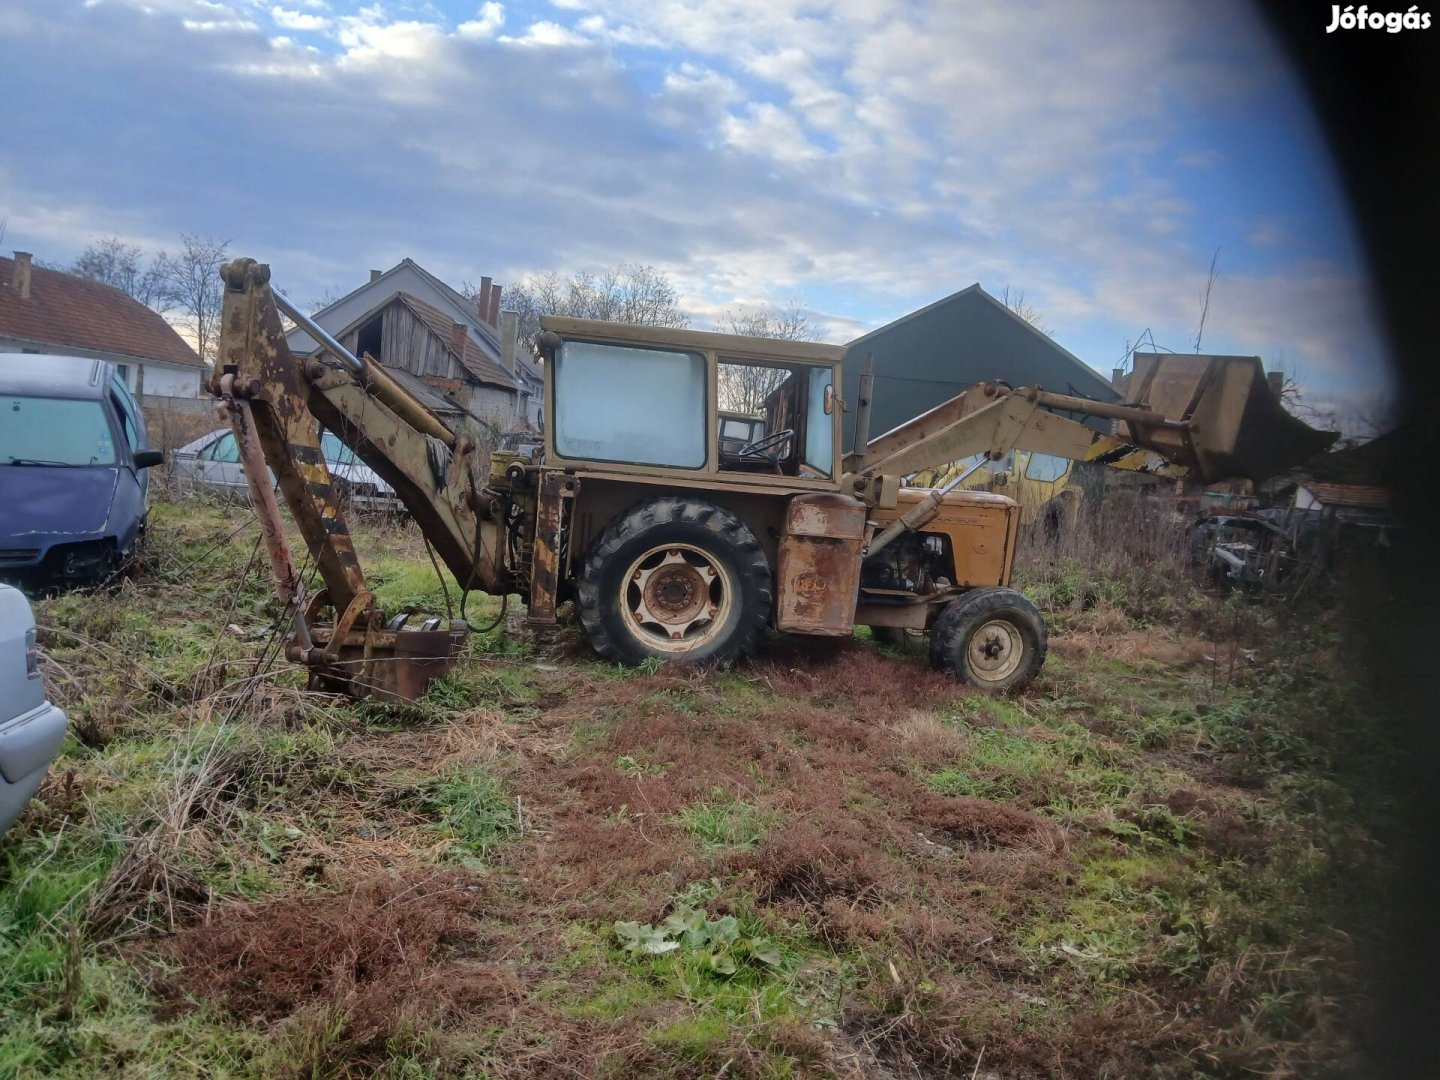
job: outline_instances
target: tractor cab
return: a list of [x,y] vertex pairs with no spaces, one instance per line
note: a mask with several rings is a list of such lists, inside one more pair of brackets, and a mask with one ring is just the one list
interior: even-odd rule
[[843,351],[836,346],[546,316],[540,345],[547,364],[550,425],[546,463],[669,477],[700,472],[722,482],[729,476],[751,482],[813,481],[821,490],[835,490],[841,416],[834,390]]

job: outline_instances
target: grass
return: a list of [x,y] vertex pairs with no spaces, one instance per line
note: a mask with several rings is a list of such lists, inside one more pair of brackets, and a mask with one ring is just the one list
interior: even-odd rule
[[429,779],[420,786],[417,804],[434,817],[436,830],[451,843],[452,851],[465,863],[482,860],[518,829],[515,805],[506,794],[498,780],[484,770],[471,767],[456,767]]
[[751,804],[728,796],[722,789],[715,789],[709,798],[689,806],[677,816],[677,822],[710,849],[728,848],[738,850],[754,850],[768,833],[768,824],[764,813]]
[[[1343,677],[1347,628],[1332,611],[1304,616],[1199,593],[1154,550],[1029,552],[1020,582],[1047,612],[1053,648],[1043,679],[1018,699],[982,699],[923,669],[923,650],[778,642],[726,674],[613,668],[578,648],[507,637],[503,626],[473,637],[457,670],[405,709],[351,703],[308,692],[298,671],[273,659],[274,604],[247,511],[204,502],[156,503],[148,568],[109,594],[66,593],[37,603],[48,689],[72,717],[72,733],[46,787],[0,845],[0,1076],[290,1077],[779,1076],[965,1075],[1213,1077],[1320,1073],[1359,1061],[1350,1022],[1365,1007],[1357,959],[1375,946],[1372,912],[1386,886],[1391,763],[1363,687]],[[360,558],[386,608],[445,614],[445,597],[413,528],[364,520],[354,523]],[[653,928],[698,914],[710,936],[653,956],[627,949],[614,924]],[[494,619],[499,606],[474,597],[470,619]]]

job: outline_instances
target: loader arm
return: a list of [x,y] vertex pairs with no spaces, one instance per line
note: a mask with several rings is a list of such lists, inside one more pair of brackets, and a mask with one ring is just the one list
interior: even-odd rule
[[[1209,484],[1232,476],[1261,481],[1324,450],[1339,433],[1316,431],[1285,413],[1268,388],[1258,357],[1147,356],[1132,382],[1147,401],[1113,404],[1047,392],[1037,387],[1014,389],[995,383],[981,383],[872,441],[846,458],[846,485],[863,499],[894,490],[894,479],[982,453],[996,461],[1017,448],[1173,479],[1193,476]],[[871,541],[871,555],[906,530],[918,529],[935,517],[946,493],[969,474],[962,473],[944,487],[933,491]],[[1125,437],[1096,430],[1061,412],[1120,421]]]
[[[441,630],[433,619],[421,629],[405,629],[403,619],[385,621],[358,563],[346,520],[321,448],[320,426],[333,433],[394,489],[439,557],[464,587],[504,592],[504,559],[496,531],[481,526],[497,512],[495,500],[486,494],[488,455],[471,437],[456,434],[370,358],[357,359],[270,288],[268,266],[239,258],[223,267],[224,297],[217,361],[210,386],[234,430],[281,601],[295,608],[295,631],[286,646],[286,657],[306,665],[315,681],[360,696],[406,699],[421,695],[431,680],[451,667],[465,632],[462,623]],[[261,466],[270,468],[324,585],[319,592],[306,598],[290,558],[277,505]],[[306,359],[291,353],[281,328],[281,307],[320,341],[329,356]]]

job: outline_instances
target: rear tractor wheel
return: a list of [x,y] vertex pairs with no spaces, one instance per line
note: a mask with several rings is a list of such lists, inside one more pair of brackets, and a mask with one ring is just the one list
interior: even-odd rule
[[600,656],[633,665],[649,658],[694,664],[726,664],[751,651],[770,617],[772,598],[771,570],[766,555],[752,532],[730,511],[701,500],[665,497],[637,505],[615,520],[597,540],[577,582],[577,610],[593,647]]
[[931,665],[986,693],[997,694],[1019,690],[1032,681],[1042,668],[1047,650],[1047,635],[1042,616],[1032,603],[1018,591],[1007,588],[976,589],[950,602],[940,613],[931,631]]

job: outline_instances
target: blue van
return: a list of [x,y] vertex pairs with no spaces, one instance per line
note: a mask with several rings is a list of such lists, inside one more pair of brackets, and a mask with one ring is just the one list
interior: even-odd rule
[[0,578],[25,581],[82,583],[103,580],[133,555],[145,528],[148,469],[164,460],[160,451],[147,448],[143,414],[111,362],[61,355],[0,353]]

